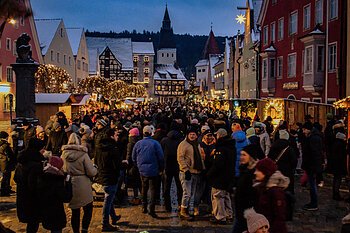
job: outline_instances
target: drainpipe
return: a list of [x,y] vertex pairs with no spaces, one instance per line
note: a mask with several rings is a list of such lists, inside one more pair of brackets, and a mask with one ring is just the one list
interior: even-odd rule
[[325,50],[326,48],[325,57],[325,92],[325,99],[324,101],[327,105],[328,93],[328,62],[329,45],[328,47],[329,39],[329,19],[329,0],[326,0],[326,6],[327,4],[326,11],[326,43]]

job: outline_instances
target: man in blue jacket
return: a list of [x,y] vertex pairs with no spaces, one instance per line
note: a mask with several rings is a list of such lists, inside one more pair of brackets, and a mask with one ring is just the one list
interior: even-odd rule
[[150,189],[151,196],[150,199],[150,204],[149,215],[155,218],[158,216],[155,213],[155,204],[156,192],[157,178],[164,168],[164,157],[162,149],[160,143],[152,138],[152,132],[153,130],[151,126],[144,126],[143,132],[144,138],[136,143],[133,149],[132,155],[132,159],[135,165],[136,163],[141,177],[142,187],[142,191],[143,201],[142,199],[143,207],[143,213],[148,213],[147,206],[148,203],[147,198],[148,189]]

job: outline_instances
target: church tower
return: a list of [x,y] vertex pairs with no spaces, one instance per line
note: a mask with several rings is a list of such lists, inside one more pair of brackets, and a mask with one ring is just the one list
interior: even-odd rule
[[173,30],[171,26],[171,22],[168,11],[167,6],[166,7],[165,12],[160,33],[160,37],[159,44],[157,52],[157,64],[172,64],[176,63],[176,44],[174,38]]

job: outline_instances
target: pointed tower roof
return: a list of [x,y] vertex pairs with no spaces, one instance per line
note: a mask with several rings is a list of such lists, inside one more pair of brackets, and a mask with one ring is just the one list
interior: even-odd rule
[[211,28],[211,30],[210,33],[205,45],[203,52],[203,59],[207,59],[209,58],[209,54],[221,54],[221,53],[216,40],[213,32]]
[[160,32],[160,39],[158,49],[167,48],[176,48],[176,45],[174,39],[173,30],[171,26],[171,22],[168,11],[167,4],[166,7],[163,20],[162,25]]

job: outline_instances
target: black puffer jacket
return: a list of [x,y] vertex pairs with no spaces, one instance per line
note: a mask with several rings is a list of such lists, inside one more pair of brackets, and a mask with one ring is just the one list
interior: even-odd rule
[[18,164],[16,170],[14,179],[17,185],[17,197],[16,195],[17,214],[19,221],[24,223],[35,222],[41,222],[42,219],[40,209],[40,193],[38,187],[38,180],[43,174],[43,162],[45,159],[39,151],[34,148],[28,148],[19,153],[18,159]]
[[290,144],[288,140],[282,139],[278,139],[272,144],[268,157],[275,161],[284,149],[288,147],[288,148],[283,154],[280,158],[277,163],[278,167],[278,169],[283,175],[288,177],[290,180],[288,190],[294,193],[294,172],[297,165],[297,157],[295,153],[294,149]]
[[214,160],[212,165],[207,174],[209,185],[214,188],[222,190],[232,191],[235,181],[234,176],[236,156],[236,150],[234,140],[228,136],[221,138],[217,141],[216,150],[214,154]]
[[168,173],[178,173],[179,171],[179,166],[177,160],[177,148],[183,139],[183,135],[178,131],[174,130],[171,130],[167,135],[166,137],[162,139],[160,144],[161,144],[164,153],[165,167],[165,172]]
[[120,170],[121,166],[122,156],[119,148],[120,148],[119,144],[111,138],[108,138],[101,140],[100,148],[101,152],[95,159],[95,163],[98,167],[97,182],[105,186],[117,184]]
[[323,141],[322,134],[315,128],[313,128],[310,135],[304,139],[302,146],[302,154],[303,158],[302,163],[302,169],[309,173],[317,173],[322,171],[322,165],[324,161],[323,152]]
[[330,156],[329,157],[329,170],[331,174],[336,175],[340,175],[345,176],[347,173],[347,152],[346,148],[347,144],[345,140],[335,138],[333,142],[332,147],[332,152]]

